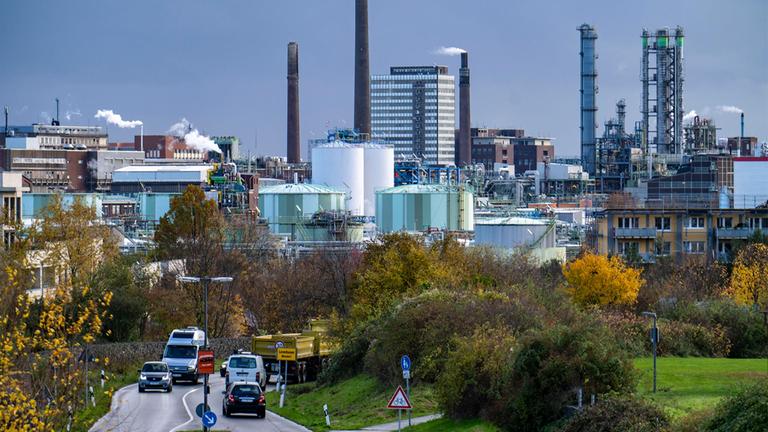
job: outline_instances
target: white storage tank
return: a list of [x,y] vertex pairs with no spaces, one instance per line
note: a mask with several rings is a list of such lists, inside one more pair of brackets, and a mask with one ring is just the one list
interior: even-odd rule
[[492,218],[478,218],[475,222],[475,245],[486,245],[506,249],[528,246],[532,246],[536,248],[550,248],[555,246],[556,234],[554,224],[546,220],[522,217],[494,217]]
[[267,219],[271,232],[278,234],[294,234],[296,224],[320,211],[345,211],[345,195],[343,191],[323,185],[307,184],[283,184],[264,188],[259,190],[258,202],[261,217]]
[[474,209],[473,194],[465,189],[441,184],[408,184],[376,192],[376,223],[380,232],[410,231],[423,231],[431,228],[453,230],[472,231],[474,224]]
[[338,141],[318,145],[312,148],[312,184],[317,185],[325,185],[337,189],[346,193],[347,202],[346,209],[354,216],[364,215],[364,194],[365,189],[364,182],[364,148],[358,144],[351,144]]
[[375,216],[376,206],[376,192],[382,190],[394,187],[394,148],[388,145],[369,143],[365,143],[364,149],[364,216]]

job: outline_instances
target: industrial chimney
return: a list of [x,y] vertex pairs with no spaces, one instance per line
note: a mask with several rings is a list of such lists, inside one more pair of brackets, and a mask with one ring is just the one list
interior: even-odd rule
[[288,163],[298,163],[301,161],[300,154],[300,123],[299,100],[299,87],[298,83],[299,79],[298,68],[298,45],[295,41],[288,44],[287,71],[287,152]]
[[355,7],[355,77],[354,100],[354,127],[361,133],[367,134],[370,138],[371,128],[370,75],[368,35],[368,0],[356,0]]
[[581,113],[581,160],[583,169],[593,178],[596,172],[596,118],[597,106],[596,102],[597,86],[596,56],[595,45],[597,34],[594,28],[586,23],[579,27],[581,44],[580,56],[581,70],[581,99],[580,103]]
[[461,67],[459,71],[460,105],[459,152],[457,162],[457,166],[465,166],[471,164],[471,132],[470,103],[470,71],[468,65],[468,52],[461,52]]

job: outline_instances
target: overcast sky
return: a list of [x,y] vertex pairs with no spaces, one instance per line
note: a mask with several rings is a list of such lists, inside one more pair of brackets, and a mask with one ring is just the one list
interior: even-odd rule
[[[62,124],[104,124],[93,117],[97,109],[111,109],[128,119],[143,120],[146,134],[160,134],[184,116],[204,133],[240,136],[244,152],[285,155],[286,46],[289,41],[299,42],[302,155],[306,160],[306,139],[323,137],[329,126],[351,127],[353,120],[354,0],[202,0],[60,1],[3,0],[0,6],[2,53],[0,72],[0,105],[9,105],[12,125],[44,121],[55,111],[54,97],[62,99]],[[768,0],[613,1],[405,0],[369,0],[371,73],[385,73],[392,65],[448,65],[450,74],[457,74],[458,57],[439,57],[432,52],[440,46],[458,46],[470,51],[473,126],[524,128],[528,134],[554,137],[557,155],[579,154],[579,27],[584,22],[597,26],[599,123],[613,115],[616,100],[626,98],[629,122],[640,120],[640,30],[682,25],[686,32],[684,108],[715,118],[721,137],[738,135],[739,115],[720,111],[722,105],[735,105],[746,112],[746,134],[768,138]],[[133,132],[110,127],[110,141],[130,141]]]

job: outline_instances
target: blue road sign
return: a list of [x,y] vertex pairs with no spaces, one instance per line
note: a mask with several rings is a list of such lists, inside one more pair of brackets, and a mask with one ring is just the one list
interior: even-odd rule
[[204,426],[208,428],[209,428],[213,427],[216,423],[217,419],[217,417],[214,412],[210,411],[208,411],[203,415],[202,420]]
[[401,366],[403,371],[409,371],[411,366],[411,361],[408,355],[403,355],[401,358]]
[[201,418],[202,418],[204,412],[210,411],[210,406],[207,406],[207,409],[204,409],[205,407],[203,403],[201,403],[197,405],[195,411],[197,416]]

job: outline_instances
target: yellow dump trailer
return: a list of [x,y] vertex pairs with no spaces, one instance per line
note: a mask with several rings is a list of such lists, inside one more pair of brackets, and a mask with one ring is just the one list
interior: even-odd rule
[[329,322],[325,320],[314,320],[309,323],[309,328],[299,333],[280,333],[271,335],[257,336],[252,337],[252,352],[263,358],[268,375],[279,375],[281,366],[288,369],[288,380],[294,382],[303,382],[316,379],[317,375],[326,363],[334,348],[327,336]]

